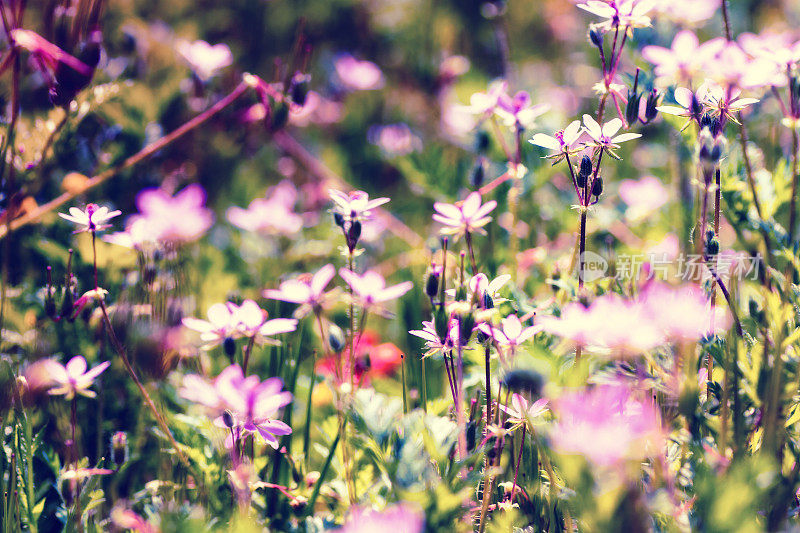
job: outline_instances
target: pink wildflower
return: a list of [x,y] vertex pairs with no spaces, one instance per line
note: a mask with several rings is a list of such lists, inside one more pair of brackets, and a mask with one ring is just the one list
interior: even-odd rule
[[109,211],[108,207],[102,206],[102,207],[90,202],[83,211],[76,207],[69,208],[69,215],[62,213],[58,214],[62,218],[83,227],[78,229],[73,233],[88,232],[95,233],[112,226],[104,223],[122,213],[119,210]]
[[70,400],[74,398],[76,394],[92,398],[96,397],[96,393],[90,389],[94,381],[110,364],[108,361],[104,362],[87,371],[87,364],[85,359],[81,356],[74,356],[65,366],[55,361],[48,364],[49,377],[54,385],[48,392],[52,395],[64,395],[66,400]]
[[326,300],[325,289],[335,275],[335,269],[332,264],[327,264],[314,274],[306,274],[294,279],[281,282],[279,289],[269,289],[264,291],[263,295],[267,298],[299,304],[300,306],[295,312],[295,318],[301,318],[311,312],[318,313],[322,308]]
[[137,197],[136,202],[140,214],[132,217],[131,224],[139,220],[145,220],[147,229],[150,233],[152,240],[158,242],[190,242],[198,239],[210,228],[214,219],[212,212],[205,207],[206,197],[205,191],[198,184],[193,184],[186,187],[173,197],[161,189],[155,188],[142,190]]
[[348,54],[344,54],[337,59],[334,66],[339,80],[348,90],[369,90],[380,89],[384,84],[384,77],[379,67],[370,61],[360,61]]
[[440,233],[459,235],[467,233],[486,233],[482,228],[493,219],[488,215],[498,204],[493,200],[481,205],[481,194],[475,190],[460,204],[449,204],[441,202],[435,202],[434,207],[437,212],[432,219],[445,225]]
[[381,304],[400,297],[410,290],[413,286],[412,281],[407,281],[388,287],[383,277],[378,273],[374,271],[368,271],[361,275],[344,268],[339,270],[340,276],[346,281],[352,290],[354,295],[365,309],[375,309],[380,310]]
[[206,81],[212,78],[222,69],[232,64],[233,58],[230,48],[225,43],[219,43],[215,45],[211,45],[207,42],[202,40],[191,42],[185,40],[181,40],[177,43],[176,48],[179,53],[186,61],[201,80]]
[[364,507],[357,507],[352,510],[343,527],[337,531],[341,533],[370,533],[382,531],[390,531],[394,533],[422,533],[425,526],[424,514],[413,505],[405,503],[399,503],[388,507],[382,511],[378,511]]
[[619,191],[620,198],[628,205],[626,216],[629,220],[636,221],[640,220],[659,209],[667,202],[669,194],[666,188],[662,185],[660,180],[653,176],[647,176],[638,180],[625,179],[620,182]]
[[302,216],[294,212],[294,206],[297,199],[297,192],[293,184],[289,180],[284,180],[268,191],[264,198],[258,198],[252,201],[246,210],[236,206],[227,209],[227,218],[232,224],[245,230],[255,232],[266,235],[275,234],[291,236],[301,230],[304,224]]
[[334,213],[340,214],[346,222],[351,222],[357,220],[362,221],[371,217],[372,210],[390,201],[389,198],[383,197],[370,200],[368,193],[361,191],[353,191],[349,193],[344,193],[338,190],[330,189],[330,196],[334,203]]

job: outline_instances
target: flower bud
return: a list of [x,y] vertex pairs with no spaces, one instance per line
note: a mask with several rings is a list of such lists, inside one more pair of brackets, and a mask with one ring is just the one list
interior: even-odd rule
[[629,90],[628,93],[628,99],[625,112],[625,117],[627,124],[632,125],[635,123],[638,118],[639,107],[641,95],[636,93],[635,91]]
[[490,143],[490,138],[488,133],[484,130],[479,130],[476,135],[475,142],[475,150],[480,154],[484,153],[488,150]]
[[473,189],[479,189],[483,184],[485,177],[485,169],[483,157],[479,157],[472,169],[470,176],[470,183]]
[[459,318],[459,332],[460,342],[462,346],[468,344],[472,334],[475,324],[474,315],[471,312]]
[[354,220],[350,225],[346,236],[348,249],[352,252],[355,249],[361,236],[362,226],[360,220]]
[[275,101],[272,107],[271,114],[270,131],[274,132],[279,130],[284,127],[288,120],[289,116],[289,107],[283,102]]
[[336,211],[333,215],[334,221],[337,226],[341,228],[344,228],[344,224],[345,222],[344,217],[341,213],[337,212]]
[[598,197],[602,194],[603,190],[603,178],[599,176],[594,179],[592,183],[592,187],[591,194]]
[[542,375],[535,371],[526,369],[515,369],[508,372],[503,378],[503,385],[510,390],[517,392],[529,392],[536,396],[540,396],[544,385],[544,379]]
[[222,414],[222,418],[223,422],[227,428],[233,428],[233,427],[235,423],[233,415],[231,411],[226,409]]
[[328,331],[328,343],[331,348],[335,353],[339,353],[344,350],[346,341],[344,333],[341,328],[334,324],[330,324]]
[[300,106],[304,106],[307,98],[309,88],[310,76],[298,72],[293,77],[290,92],[291,101]]
[[235,356],[236,350],[236,341],[231,337],[229,336],[224,338],[223,345],[224,351],[227,356],[231,359]]
[[439,292],[440,276],[437,272],[431,271],[428,275],[426,280],[425,287],[426,295],[431,299],[435,299]]
[[121,467],[128,459],[128,441],[126,433],[121,431],[118,431],[113,434],[110,441],[111,455],[113,461],[117,468]]
[[706,255],[713,256],[718,254],[720,248],[719,243],[715,237],[714,231],[710,230],[706,232],[706,243],[705,247]]
[[645,118],[646,122],[650,122],[656,118],[658,112],[657,108],[658,102],[658,92],[654,87],[648,94],[646,102],[645,114]]
[[591,159],[585,154],[581,160],[580,167],[576,180],[578,187],[582,189],[586,186],[589,177],[592,173],[593,167]]
[[489,293],[488,292],[484,292],[483,297],[483,308],[486,309],[493,309],[494,307],[494,303],[493,299]]
[[303,514],[308,503],[308,499],[303,496],[299,495],[293,498],[289,503],[292,510],[297,516],[301,516]]
[[598,48],[603,48],[603,34],[598,30],[594,27],[591,27],[588,34],[591,43]]
[[440,306],[434,314],[434,323],[437,334],[441,340],[447,338],[448,334],[449,317],[443,307]]

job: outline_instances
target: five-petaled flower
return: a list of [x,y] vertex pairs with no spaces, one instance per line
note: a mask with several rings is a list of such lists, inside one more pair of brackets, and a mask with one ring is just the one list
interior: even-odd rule
[[236,441],[249,434],[258,434],[274,449],[278,449],[278,436],[290,434],[293,430],[285,423],[276,419],[278,412],[292,401],[292,393],[282,390],[283,384],[281,378],[271,378],[261,382],[257,376],[253,375],[245,377],[240,365],[234,364],[227,367],[211,382],[198,375],[192,374],[185,376],[180,394],[184,397],[208,408],[216,418],[215,425],[230,429],[225,445],[232,448]]
[[618,148],[619,143],[635,139],[641,137],[641,134],[635,133],[624,133],[617,135],[615,134],[619,131],[623,124],[621,119],[615,118],[607,122],[601,126],[589,115],[583,114],[584,130],[595,142],[595,144],[608,150],[612,150]]
[[562,130],[558,131],[552,136],[543,133],[539,133],[533,136],[534,137],[528,141],[532,144],[553,150],[554,153],[546,157],[555,158],[558,162],[566,155],[574,151],[579,143],[578,141],[583,132],[580,121],[575,120]]
[[477,232],[486,234],[482,228],[493,219],[488,214],[497,206],[497,202],[492,200],[482,205],[480,192],[474,191],[460,204],[449,204],[442,202],[435,202],[434,209],[438,212],[433,215],[432,219],[445,225],[441,232],[446,235],[450,234],[458,235]]
[[390,201],[390,199],[383,197],[370,200],[368,193],[361,191],[353,191],[349,193],[345,193],[332,189],[329,192],[334,204],[334,213],[342,216],[344,221],[351,222],[358,220],[362,221],[370,218],[372,210]]
[[96,393],[90,389],[95,379],[109,366],[109,362],[104,362],[87,371],[87,364],[85,359],[81,356],[74,356],[65,366],[53,360],[48,366],[49,377],[54,385],[48,392],[52,395],[64,395],[66,400],[70,400],[74,398],[76,394],[92,398],[96,397]]
[[263,292],[264,297],[298,304],[300,305],[293,315],[297,318],[302,318],[311,312],[318,313],[322,308],[330,293],[326,294],[325,289],[335,275],[335,267],[331,264],[327,264],[314,274],[305,274],[291,280],[283,281],[278,289],[268,289]]
[[413,286],[412,281],[407,281],[387,287],[385,280],[380,274],[374,271],[368,271],[361,275],[344,268],[339,271],[340,276],[345,280],[352,290],[353,294],[366,310],[376,310],[380,312],[382,304],[388,301],[396,299],[400,297],[410,290]]
[[279,318],[267,320],[267,314],[252,300],[246,300],[239,306],[231,302],[213,304],[208,310],[206,320],[190,317],[184,318],[182,322],[184,326],[201,334],[200,338],[205,343],[201,349],[208,350],[224,342],[227,338],[236,339],[244,337],[251,338],[259,344],[271,341],[270,337],[283,333],[295,331],[298,320]]
[[121,214],[121,210],[109,211],[108,207],[102,206],[102,207],[90,202],[86,207],[84,211],[76,207],[72,207],[68,210],[70,214],[59,213],[59,216],[82,227],[73,233],[88,232],[96,233],[98,231],[111,227],[110,224],[104,224],[109,220]]

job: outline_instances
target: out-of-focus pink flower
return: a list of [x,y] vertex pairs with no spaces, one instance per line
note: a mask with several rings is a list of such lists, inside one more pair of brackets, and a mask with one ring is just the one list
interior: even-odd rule
[[365,60],[361,61],[348,54],[344,54],[336,59],[334,67],[339,80],[346,89],[353,90],[371,90],[383,88],[384,83],[384,78],[380,69],[376,64]]
[[612,150],[618,148],[619,143],[635,139],[641,137],[641,134],[635,133],[624,133],[617,135],[615,134],[619,131],[623,124],[621,119],[615,118],[600,126],[593,117],[587,114],[583,115],[584,130],[595,142],[599,146]]
[[235,339],[244,337],[249,338],[260,344],[267,342],[276,335],[295,331],[297,324],[297,319],[275,319],[267,320],[267,314],[252,300],[245,300],[240,307],[231,302],[212,304],[207,313],[208,321],[191,317],[184,318],[182,322],[184,326],[201,334],[201,340],[205,343],[201,348],[208,350],[222,343],[228,338]]
[[[303,106],[292,105],[290,108],[289,120],[291,124],[300,127],[304,127],[310,124],[314,124],[322,126],[336,123],[340,121],[343,115],[343,107],[341,103],[333,101],[324,97],[315,91],[309,91]],[[255,104],[261,107],[254,119],[259,120],[265,118],[266,114],[262,104]]]
[[425,522],[424,514],[416,507],[406,503],[399,503],[388,507],[381,511],[365,507],[357,507],[353,509],[342,527],[337,532],[342,533],[371,533],[385,531],[395,533],[420,533],[424,530]]
[[[644,59],[655,65],[655,74],[663,81],[668,83],[674,81],[682,84],[691,82],[703,69],[705,56],[713,55],[712,49],[709,45],[701,46],[696,34],[689,30],[683,30],[677,34],[673,40],[670,48],[653,45],[645,46],[642,50],[642,55]],[[713,41],[711,46],[717,46],[723,44],[719,41]]]
[[335,267],[328,263],[314,274],[304,274],[295,279],[284,281],[280,284],[279,289],[268,289],[263,292],[264,297],[298,304],[301,306],[295,311],[295,318],[301,318],[311,312],[319,313],[328,298],[324,291],[335,275]]
[[[179,391],[183,397],[209,408],[217,418],[215,423],[222,427],[227,427],[222,413],[228,410],[232,424],[231,428],[237,440],[248,434],[258,434],[276,450],[278,446],[277,436],[291,434],[291,427],[276,418],[278,412],[292,401],[292,394],[282,390],[283,384],[280,378],[271,378],[261,382],[258,377],[253,375],[245,377],[240,367],[235,363],[223,370],[217,378],[210,382],[200,376],[191,374],[184,377],[183,388]],[[232,448],[235,438],[228,434],[226,445]]]
[[378,126],[372,126],[368,131],[367,137],[370,143],[379,147],[383,152],[389,156],[402,156],[420,150],[422,146],[422,142],[411,130],[405,123]]
[[653,323],[643,307],[635,302],[627,300],[615,294],[607,294],[596,299],[588,308],[579,303],[572,303],[565,306],[559,318],[543,317],[539,320],[543,330],[585,347],[597,347],[611,350],[613,355],[636,355],[654,348],[664,342],[664,338],[657,326]]
[[214,217],[212,212],[205,207],[206,197],[205,191],[198,184],[193,184],[186,187],[173,197],[161,189],[155,188],[146,189],[140,192],[135,201],[140,213],[129,220],[128,227],[134,224],[140,224],[136,231],[149,235],[150,241],[157,242],[183,243],[194,241],[201,237],[213,224]]
[[391,286],[387,287],[385,280],[380,274],[374,271],[368,271],[361,275],[344,268],[339,270],[340,276],[346,281],[352,290],[354,295],[365,309],[372,310],[380,310],[382,304],[388,301],[396,299],[400,297],[410,290],[413,286],[412,281],[407,281]]
[[680,243],[678,237],[674,233],[670,233],[658,242],[647,248],[645,252],[648,257],[652,257],[657,260],[670,260],[676,258],[680,251]]
[[81,356],[74,356],[65,366],[53,360],[48,364],[47,369],[49,373],[49,378],[55,386],[48,391],[52,395],[64,395],[66,400],[72,400],[76,394],[92,398],[96,396],[95,392],[90,389],[94,381],[110,364],[107,360],[88,371],[86,360]]
[[492,200],[483,204],[480,193],[474,190],[461,204],[449,204],[442,202],[434,202],[434,209],[438,212],[433,215],[432,219],[445,225],[441,232],[443,234],[461,235],[467,233],[486,233],[482,228],[493,219],[488,214],[497,207],[497,202]]
[[[724,312],[712,312],[709,300],[704,291],[699,287],[691,284],[675,287],[663,282],[653,281],[647,285],[638,298],[668,339],[681,341],[694,342],[712,333],[722,332],[728,329],[732,323],[728,314]],[[710,330],[713,321],[714,331]]]
[[546,103],[533,105],[529,92],[523,91],[519,91],[513,96],[503,93],[499,98],[495,113],[502,119],[506,126],[513,128],[523,128],[528,129],[533,127],[535,119],[550,109],[550,105]]
[[503,96],[507,96],[508,83],[504,80],[496,80],[490,84],[486,92],[477,92],[471,95],[470,100],[470,104],[467,109],[474,114],[481,115],[484,119],[492,115],[500,104],[500,100]]
[[479,326],[480,331],[496,341],[503,347],[508,349],[513,353],[516,347],[528,340],[542,330],[541,325],[524,327],[516,314],[512,314],[502,319],[499,328],[486,323],[481,323]]
[[90,202],[86,207],[84,211],[76,207],[69,208],[69,215],[59,212],[59,216],[82,227],[81,227],[73,233],[88,232],[94,233],[108,228],[112,225],[104,223],[122,213],[119,210],[109,211],[108,207],[102,206],[102,207]]
[[352,222],[356,220],[362,221],[371,217],[371,211],[376,208],[389,202],[389,198],[383,197],[370,200],[368,193],[361,191],[352,191],[349,193],[344,193],[338,190],[330,189],[330,196],[334,203],[334,213],[340,214],[346,222]]
[[677,24],[688,25],[695,25],[706,21],[715,15],[716,11],[720,8],[720,4],[718,0],[657,0],[655,6],[655,10],[660,14],[665,16]]
[[212,78],[222,69],[232,64],[233,58],[231,51],[227,44],[219,43],[215,45],[211,45],[207,42],[203,40],[199,40],[192,42],[185,40],[180,40],[176,45],[177,51],[186,61],[201,80],[206,81]]
[[665,204],[668,198],[668,192],[659,179],[653,176],[647,176],[638,180],[625,179],[620,182],[619,191],[620,198],[628,205],[626,216],[630,221],[638,221],[659,209],[659,208]]
[[559,398],[555,406],[558,422],[551,430],[551,440],[555,449],[564,454],[579,454],[585,456],[594,465],[602,467],[617,466],[629,460],[640,460],[660,452],[663,445],[663,435],[659,412],[651,400],[638,400],[626,385],[620,384],[598,386],[590,389],[568,393]]
[[141,516],[130,509],[126,508],[121,503],[117,503],[112,509],[110,515],[111,521],[116,527],[127,530],[131,530],[137,533],[158,533],[158,528],[150,523]]
[[303,220],[302,216],[294,212],[294,207],[297,197],[297,190],[289,180],[284,180],[266,192],[265,198],[259,198],[252,201],[246,210],[235,206],[228,209],[227,218],[233,224],[245,230],[267,235],[271,234],[292,235],[301,230],[303,226]]

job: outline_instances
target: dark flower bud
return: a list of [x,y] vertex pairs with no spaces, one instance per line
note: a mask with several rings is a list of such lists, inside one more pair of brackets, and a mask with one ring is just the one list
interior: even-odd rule
[[233,427],[235,422],[234,419],[233,415],[231,411],[226,409],[222,414],[222,418],[223,422],[227,428],[231,428]]
[[595,28],[593,26],[589,31],[588,35],[591,43],[598,48],[602,48],[603,44],[603,34]]
[[229,336],[224,338],[223,345],[224,351],[227,356],[231,359],[235,356],[236,350],[236,341],[231,337]]
[[337,212],[336,211],[333,215],[334,221],[337,226],[341,228],[343,228],[345,222],[344,217],[341,213]]
[[440,306],[434,314],[434,323],[437,334],[441,340],[447,338],[448,332],[449,318],[444,308]]
[[715,162],[719,161],[721,159],[722,153],[722,147],[720,143],[715,143],[710,153],[710,159]]
[[479,154],[483,154],[488,150],[490,143],[490,138],[488,133],[484,130],[479,130],[476,135],[475,142],[475,149]]
[[700,117],[703,111],[703,107],[695,94],[693,92],[690,107],[690,112],[694,118]]
[[479,329],[476,335],[476,339],[478,343],[482,344],[488,340],[489,340],[489,336],[480,330]]
[[308,499],[303,496],[299,495],[293,498],[289,503],[291,508],[295,515],[300,516],[303,514],[308,503]]
[[503,378],[503,382],[504,386],[513,391],[518,392],[528,392],[539,397],[544,386],[544,379],[542,375],[535,371],[526,369],[515,369],[508,372]]
[[758,324],[763,326],[765,318],[765,313],[760,307],[758,303],[751,297],[748,302],[748,309],[750,317]]
[[603,190],[603,181],[602,177],[598,176],[593,180],[591,194],[598,197],[602,194]]
[[310,76],[297,72],[293,78],[290,93],[291,100],[296,104],[300,106],[304,106],[307,98],[309,88]]
[[460,285],[456,290],[455,300],[458,301],[464,301],[466,300],[467,292],[467,287],[463,285]]
[[62,319],[69,319],[72,315],[74,304],[74,297],[71,288],[66,287],[64,291],[63,298],[61,304],[60,315]]
[[462,346],[468,344],[472,334],[475,324],[473,313],[469,313],[464,316],[460,317],[459,322],[459,332],[460,342]]
[[128,441],[126,433],[121,431],[118,431],[113,434],[110,441],[111,455],[113,461],[117,468],[121,467],[128,459]]
[[592,173],[593,168],[592,162],[590,158],[585,154],[581,160],[580,168],[576,179],[578,187],[582,189],[586,186],[589,177]]
[[489,293],[488,292],[484,292],[483,299],[483,305],[484,309],[493,309],[494,307],[494,303],[493,299]]
[[434,299],[438,294],[439,290],[440,278],[439,274],[435,272],[430,272],[427,277],[425,287],[425,291],[427,295],[430,299]]
[[289,116],[289,109],[285,102],[274,101],[271,111],[271,115],[270,130],[274,132],[279,130],[284,127],[288,120]]
[[648,94],[646,102],[645,119],[648,123],[656,118],[658,111],[657,112],[658,99],[659,95],[657,89],[652,89]]
[[484,161],[481,156],[476,162],[470,173],[470,182],[471,186],[475,189],[479,189],[483,184],[485,177],[485,170]]
[[477,442],[478,430],[478,426],[476,422],[471,420],[467,425],[466,430],[467,451],[472,452],[475,448]]
[[356,248],[358,242],[361,235],[362,227],[360,220],[354,220],[350,225],[349,229],[347,233],[347,245],[351,252]]
[[336,324],[330,324],[328,332],[328,342],[331,348],[335,353],[339,353],[344,350],[346,341],[344,333]]
[[638,117],[639,108],[641,95],[640,95],[633,91],[629,90],[628,93],[628,100],[625,113],[625,117],[627,124],[632,125],[637,121]]
[[706,238],[706,247],[705,245],[706,254],[710,256],[714,256],[718,254],[720,248],[718,240],[715,237],[713,231],[708,231]]

